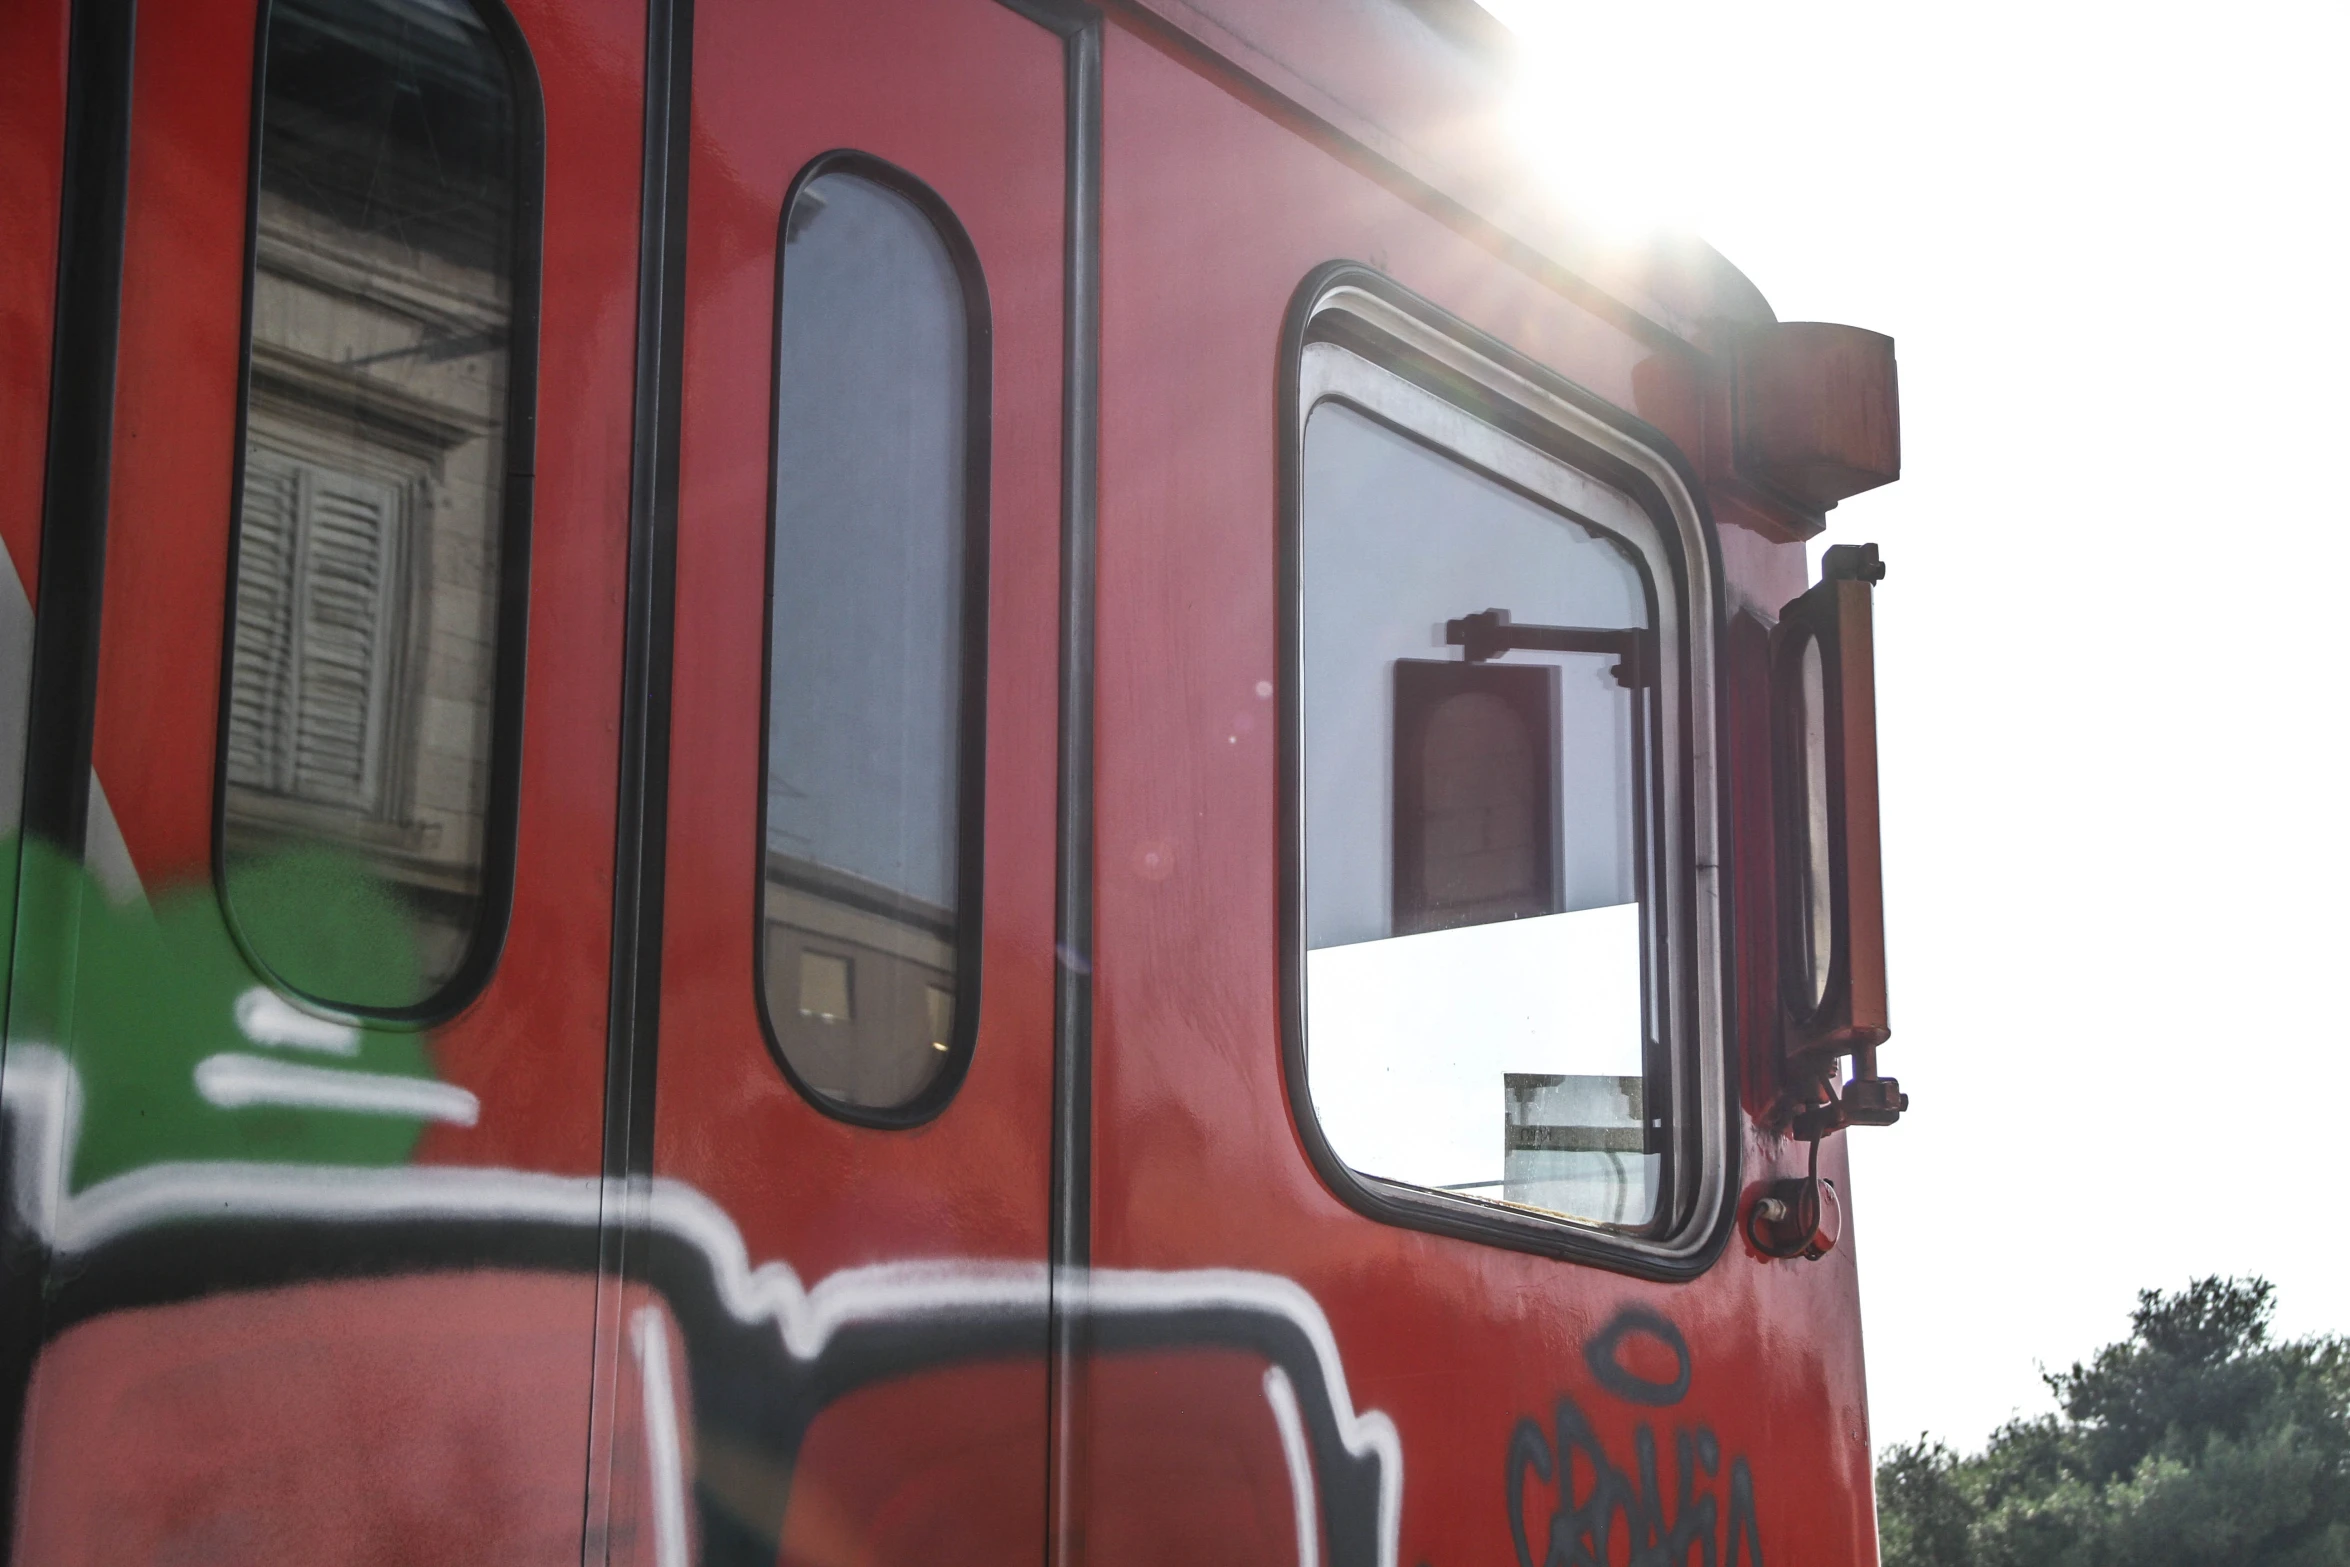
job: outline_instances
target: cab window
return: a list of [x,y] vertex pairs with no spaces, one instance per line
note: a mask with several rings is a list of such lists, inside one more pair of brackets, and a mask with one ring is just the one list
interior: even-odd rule
[[[1364,1175],[1612,1224],[1645,1224],[1653,1212],[1659,1149],[1650,1134],[1642,1000],[1640,639],[1649,630],[1648,589],[1636,554],[1605,529],[1518,492],[1452,455],[1338,400],[1313,411],[1305,438],[1305,694],[1308,1029],[1316,1107],[1335,1148]],[[1562,627],[1595,633],[1590,650],[1498,649],[1478,661],[1446,642],[1447,627],[1486,614],[1507,629]]]
[[1705,699],[1688,578],[1695,511],[1676,512],[1638,468],[1596,443],[1638,449],[1526,372],[1474,357],[1404,313],[1357,293],[1335,328],[1304,341],[1296,409],[1288,718],[1292,737],[1291,1067],[1313,1151],[1342,1194],[1386,1218],[1541,1249],[1686,1253],[1722,1183],[1724,1075],[1697,840],[1711,829],[1686,727]]

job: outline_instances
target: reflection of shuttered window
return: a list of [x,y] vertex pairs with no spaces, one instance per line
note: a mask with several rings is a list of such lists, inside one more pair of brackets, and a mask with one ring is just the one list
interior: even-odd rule
[[392,483],[333,470],[255,447],[248,452],[239,548],[236,641],[228,733],[228,773],[234,784],[378,816],[389,810],[385,761],[390,667],[398,637],[398,558],[404,496]]
[[535,339],[537,115],[526,56],[497,0],[272,0],[262,7],[240,520],[234,554],[217,825],[222,906],[257,968],[278,985],[335,1007],[421,1019],[460,1004],[486,981],[508,906],[520,731],[523,554],[527,524],[528,419]]

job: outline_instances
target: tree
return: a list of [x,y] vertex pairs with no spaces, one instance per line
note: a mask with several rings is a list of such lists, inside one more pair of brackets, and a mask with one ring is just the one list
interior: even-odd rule
[[1964,1457],[1926,1438],[1893,1447],[1880,1464],[1876,1480],[1884,1567],[2350,1567],[2350,1341],[2326,1336],[2272,1344],[2273,1291],[2268,1281],[2204,1278],[2175,1294],[2141,1291],[2129,1338],[2045,1378],[2059,1413],[2012,1421],[1993,1434],[1982,1453]]

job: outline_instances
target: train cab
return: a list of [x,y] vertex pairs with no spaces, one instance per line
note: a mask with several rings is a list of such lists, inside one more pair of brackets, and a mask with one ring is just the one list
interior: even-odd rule
[[1543,192],[1508,122],[1509,36],[1467,0],[19,0],[0,15],[0,950],[0,1534],[16,1565],[910,1567],[913,1563],[1404,1567],[1873,1564],[1877,1555],[1846,1135],[1895,1122],[1876,820],[1873,545],[1805,554],[1831,507],[1900,473],[1894,345],[1855,326],[1782,322],[1730,263],[1694,239],[1609,237]]

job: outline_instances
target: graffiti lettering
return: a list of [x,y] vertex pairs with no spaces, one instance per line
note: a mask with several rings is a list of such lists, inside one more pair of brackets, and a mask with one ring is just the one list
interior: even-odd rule
[[[1520,1419],[1510,1437],[1505,1478],[1508,1516],[1518,1567],[1690,1567],[1764,1567],[1751,1473],[1744,1456],[1731,1456],[1725,1477],[1720,1442],[1710,1425],[1677,1426],[1672,1433],[1674,1478],[1670,1503],[1659,1465],[1658,1436],[1652,1423],[1644,1419],[1633,1432],[1633,1466],[1628,1472],[1613,1461],[1584,1411],[1570,1395],[1559,1396],[1548,1433],[1534,1418]],[[1586,1349],[1587,1360],[1602,1389],[1631,1403],[1662,1408],[1678,1402],[1688,1390],[1692,1365],[1686,1342],[1669,1321],[1651,1311],[1635,1307],[1618,1315]],[[1652,1380],[1626,1368],[1618,1357],[1625,1340],[1637,1334],[1654,1338],[1674,1352],[1677,1372],[1671,1381]],[[1528,1518],[1529,1488],[1553,1488],[1556,1498],[1538,1557]],[[1726,1498],[1714,1489],[1721,1476]]]
[[[1674,1405],[1688,1392],[1693,1364],[1685,1339],[1668,1319],[1643,1307],[1629,1307],[1619,1313],[1603,1331],[1586,1346],[1585,1360],[1595,1378],[1605,1390],[1630,1402],[1657,1407]],[[1634,1372],[1618,1359],[1622,1347],[1633,1335],[1644,1335],[1660,1342],[1675,1356],[1676,1372],[1671,1381],[1653,1381]]]

